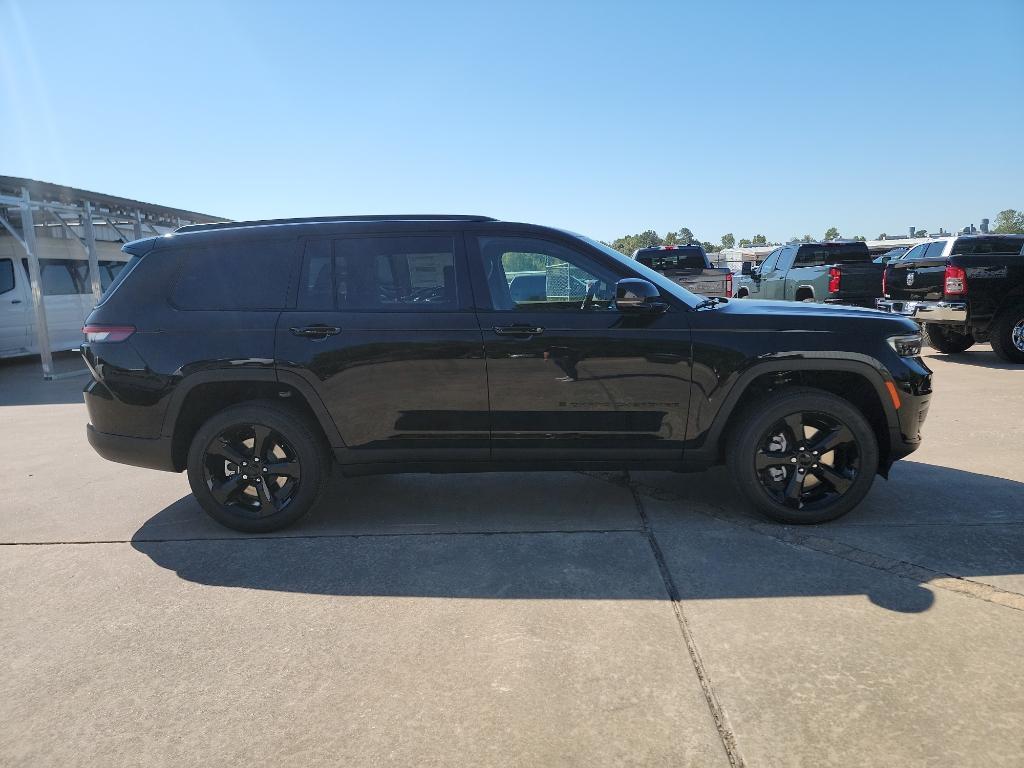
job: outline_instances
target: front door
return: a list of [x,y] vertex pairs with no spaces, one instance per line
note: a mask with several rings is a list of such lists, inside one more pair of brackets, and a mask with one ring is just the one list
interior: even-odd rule
[[635,277],[616,261],[574,243],[513,235],[469,236],[469,246],[487,362],[490,397],[492,456],[495,460],[681,459],[690,389],[690,337],[685,310],[677,305],[662,315],[621,314],[613,304],[615,284],[621,277]]
[[20,266],[13,258],[0,259],[0,355],[13,354],[24,351],[28,342],[28,314],[31,307],[26,281],[20,276]]
[[295,308],[282,312],[277,331],[276,356],[279,368],[303,376],[319,394],[334,421],[345,444],[342,460],[349,463],[487,459],[489,446],[487,388],[480,330],[472,308],[461,235],[432,233],[420,235],[349,236],[306,240]]

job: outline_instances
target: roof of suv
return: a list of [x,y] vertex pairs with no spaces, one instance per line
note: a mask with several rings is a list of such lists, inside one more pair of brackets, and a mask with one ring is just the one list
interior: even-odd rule
[[255,227],[342,222],[377,222],[400,221],[497,221],[493,218],[479,215],[443,214],[401,214],[393,215],[331,216],[242,221],[229,221],[201,224],[186,225],[175,230],[175,234],[192,232]]

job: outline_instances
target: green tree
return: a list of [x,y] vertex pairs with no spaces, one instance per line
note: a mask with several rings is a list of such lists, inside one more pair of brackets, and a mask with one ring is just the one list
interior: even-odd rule
[[663,244],[662,238],[653,230],[647,230],[638,234],[621,237],[612,242],[612,247],[625,255],[630,256],[637,250],[643,248],[661,245]]
[[832,226],[825,231],[824,238],[826,241],[838,239],[841,236],[837,227]]
[[709,241],[704,241],[699,244],[704,248],[705,252],[710,253],[716,253],[720,251],[721,247],[714,244]]
[[1024,234],[1024,211],[1018,211],[1014,209],[1007,209],[1000,212],[997,216],[995,222],[995,226],[992,231],[999,234]]
[[887,239],[887,234],[883,232],[878,235],[876,239],[879,240],[883,240]]
[[866,241],[866,237],[862,235],[856,235],[854,238],[855,241],[859,241],[863,242]]
[[678,234],[672,231],[668,231],[663,239],[663,245],[674,245],[678,244]]
[[813,236],[809,234],[805,234],[801,239],[801,242],[814,242],[814,240]]
[[735,236],[731,233],[727,233],[721,237],[721,249],[730,249],[735,247],[736,241]]
[[739,241],[738,245],[742,248],[749,247],[752,245],[752,241],[748,239],[744,238]]
[[762,246],[767,245],[767,240],[765,236],[761,234],[755,234],[752,240],[752,245],[757,246]]
[[927,230],[917,230],[914,235],[915,238],[924,238],[928,236],[928,234]]
[[688,245],[694,243],[696,239],[691,230],[687,227],[683,227],[678,230],[679,241],[681,244]]

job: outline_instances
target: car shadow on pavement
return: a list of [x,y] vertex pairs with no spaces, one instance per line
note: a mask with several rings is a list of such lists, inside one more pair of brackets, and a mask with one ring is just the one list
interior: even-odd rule
[[0,406],[83,403],[82,389],[89,380],[88,371],[79,352],[54,352],[53,357],[53,370],[57,375],[75,374],[50,381],[44,380],[39,356],[0,360]]
[[931,349],[925,360],[927,364],[928,359],[933,359],[954,364],[988,368],[1002,370],[1015,370],[1024,372],[1024,365],[1008,362],[1001,359],[989,348],[974,350],[968,350],[962,353],[950,354],[941,353]]
[[[700,474],[644,473],[630,480],[622,475],[576,476],[607,490],[586,496],[561,473],[517,476],[535,492],[521,496],[519,510],[504,491],[492,497],[483,492],[487,485],[516,475],[449,475],[439,489],[435,475],[360,478],[355,491],[335,482],[309,521],[274,535],[244,535],[220,528],[207,519],[191,496],[178,500],[147,521],[132,538],[133,548],[187,581],[210,586],[326,595],[506,599],[667,599],[673,591],[685,600],[865,595],[880,608],[907,613],[926,611],[935,599],[930,586],[951,578],[987,591],[1019,597],[1024,588],[1024,484],[942,467],[903,461],[893,481],[878,483],[862,506],[842,520],[816,527],[779,526],[754,515],[733,496],[726,471],[719,469]],[[460,485],[478,482],[468,490],[476,521],[446,517],[446,503],[462,504]],[[349,525],[345,510],[375,505],[365,524]],[[408,528],[416,514],[428,528],[424,532]],[[527,507],[539,505],[559,509],[556,517]],[[447,520],[448,525],[431,526],[431,516]]]

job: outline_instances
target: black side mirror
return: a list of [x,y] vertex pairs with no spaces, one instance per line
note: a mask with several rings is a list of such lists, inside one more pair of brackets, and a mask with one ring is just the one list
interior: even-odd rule
[[748,276],[752,274],[753,270],[753,265],[751,261],[743,261],[741,268],[741,274]]
[[668,304],[662,300],[660,293],[655,285],[646,280],[638,278],[626,278],[618,281],[615,288],[615,303],[618,310],[625,313],[643,313],[652,314],[664,312],[668,309]]

